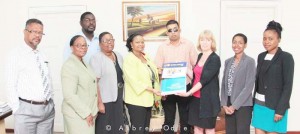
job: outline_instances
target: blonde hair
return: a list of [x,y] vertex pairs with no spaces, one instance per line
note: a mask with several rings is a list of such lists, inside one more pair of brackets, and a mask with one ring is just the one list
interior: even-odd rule
[[215,53],[216,49],[216,43],[215,38],[213,34],[210,30],[203,30],[205,31],[201,32],[198,38],[198,42],[197,49],[200,51],[202,51],[201,47],[200,42],[201,39],[206,38],[212,40],[211,48],[213,52],[214,51]]

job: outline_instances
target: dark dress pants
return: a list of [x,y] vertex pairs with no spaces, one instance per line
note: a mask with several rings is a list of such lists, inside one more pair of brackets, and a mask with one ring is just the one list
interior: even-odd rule
[[[250,134],[250,125],[252,117],[252,110],[253,110],[252,106],[241,106],[237,111],[236,109],[232,115],[227,115],[226,113],[225,117],[226,133],[227,134]],[[228,106],[232,105],[231,104],[230,102],[231,101],[227,102]],[[230,100],[230,97],[227,99]]]
[[[174,134],[174,126],[176,110],[176,103],[178,106],[178,110],[180,119],[179,124],[180,130],[180,134],[189,134],[190,132],[190,125],[188,125],[188,105],[190,98],[191,97],[182,97],[175,95],[168,95],[166,99],[162,101],[162,105],[164,110],[165,115],[165,119],[162,129],[163,134]],[[191,87],[190,84],[188,84],[186,89],[189,90],[190,90]]]
[[148,134],[149,132],[150,121],[151,115],[151,111],[152,107],[145,107],[139,106],[128,104],[126,104],[126,106],[128,109],[128,114],[129,112],[131,126],[130,127],[129,134]]

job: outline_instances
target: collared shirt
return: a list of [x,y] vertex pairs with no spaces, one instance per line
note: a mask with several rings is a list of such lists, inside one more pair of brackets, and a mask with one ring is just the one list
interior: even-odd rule
[[155,59],[155,63],[158,68],[162,68],[162,67],[164,63],[177,62],[187,62],[187,75],[186,79],[187,85],[189,82],[190,84],[193,77],[193,67],[196,63],[197,57],[197,52],[194,45],[189,41],[181,37],[178,45],[172,45],[169,40],[165,41],[158,49]]
[[[24,99],[36,101],[43,101],[48,100],[53,97],[53,92],[51,83],[51,79],[49,74],[48,63],[45,56],[42,52],[38,50],[34,50],[26,44],[22,44],[21,46],[11,52],[6,62],[6,89],[8,93],[9,104],[14,113],[19,107],[19,97]],[[50,91],[49,96],[46,96],[44,92],[43,81],[40,70],[37,63],[35,54],[37,51],[40,55],[40,59],[42,63],[41,65],[44,70],[44,72],[49,81],[49,89]]]
[[[91,56],[99,52],[100,52],[99,39],[97,35],[98,34],[94,34],[94,36],[91,41],[86,37],[82,31],[81,31],[75,35],[81,35],[85,38],[86,42],[89,47],[88,46],[88,50],[86,54],[83,58],[83,60],[86,62],[84,63],[89,63],[90,61]],[[66,45],[64,49],[64,61],[66,61],[69,57],[72,52],[70,45],[70,40],[69,40]]]

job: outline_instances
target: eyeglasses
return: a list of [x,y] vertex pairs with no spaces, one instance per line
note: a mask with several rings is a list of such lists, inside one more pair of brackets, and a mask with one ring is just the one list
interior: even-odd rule
[[88,48],[90,46],[86,44],[75,44],[77,45],[73,45],[76,46],[78,48]]
[[32,30],[24,29],[31,34],[34,34],[42,36],[45,35],[43,32],[40,32]]
[[101,42],[105,44],[112,43],[116,40],[114,39],[108,39],[106,40],[102,40]]
[[170,29],[166,30],[170,33],[172,32],[173,33],[178,32],[180,30],[176,28],[172,29]]
[[82,21],[90,23],[91,22],[95,23],[96,21],[97,20],[93,19],[86,18]]

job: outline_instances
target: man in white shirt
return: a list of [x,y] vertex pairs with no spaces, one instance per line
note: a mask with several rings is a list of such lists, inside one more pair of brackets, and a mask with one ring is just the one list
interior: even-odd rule
[[49,73],[48,64],[44,54],[37,48],[44,34],[43,31],[43,25],[41,21],[37,19],[28,19],[24,31],[24,43],[20,46],[12,51],[8,57],[6,64],[6,81],[7,79],[6,87],[8,95],[9,104],[13,111],[14,117],[15,128],[14,129],[15,134],[53,134],[53,128],[55,113],[54,105],[52,100],[53,96],[53,92]]
[[[75,35],[82,35],[85,39],[88,45],[88,50],[86,54],[83,58],[83,59],[85,63],[89,63],[90,59],[92,55],[98,52],[100,52],[99,41],[98,37],[94,32],[96,28],[96,20],[94,15],[90,12],[86,12],[82,14],[80,18],[80,24],[82,28],[80,32]],[[64,53],[64,60],[67,60],[72,52],[69,43],[70,45],[69,41],[65,46]]]

